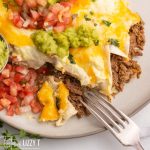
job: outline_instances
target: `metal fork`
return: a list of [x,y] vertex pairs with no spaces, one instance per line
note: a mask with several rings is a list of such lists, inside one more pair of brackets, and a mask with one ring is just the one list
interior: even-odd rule
[[111,103],[106,100],[97,90],[85,90],[84,93],[85,102],[81,100],[82,104],[94,115],[96,119],[102,122],[105,126],[119,141],[121,143],[125,146],[133,146],[138,150],[144,150],[144,149],[140,143],[139,131],[140,131],[137,125],[128,117],[122,112],[114,107]]

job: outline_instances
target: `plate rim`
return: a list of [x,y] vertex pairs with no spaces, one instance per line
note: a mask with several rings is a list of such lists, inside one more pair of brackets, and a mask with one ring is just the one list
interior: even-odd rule
[[[75,135],[64,135],[66,136],[60,135],[61,136],[55,135],[57,136],[46,135],[38,134],[38,135],[43,138],[54,139],[70,139],[75,138],[86,137],[91,135],[95,135],[96,134],[101,133],[107,130],[104,126],[103,128],[100,128],[94,131],[89,132],[81,134]],[[131,117],[138,113],[139,112],[149,104],[150,104],[150,98],[147,100],[140,106],[131,112],[128,116]],[[10,126],[18,130],[24,130],[23,128],[19,127],[16,127],[15,124],[13,124],[11,123],[6,120],[0,118],[0,120],[5,121],[3,122]],[[27,130],[25,130],[26,132],[33,134],[37,134],[37,133]]]

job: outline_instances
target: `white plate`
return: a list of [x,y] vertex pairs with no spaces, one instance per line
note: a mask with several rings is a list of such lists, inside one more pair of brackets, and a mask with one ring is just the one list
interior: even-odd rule
[[[131,8],[136,11],[139,12],[143,19],[145,23],[146,40],[146,44],[144,52],[144,56],[138,58],[138,61],[141,65],[143,73],[142,74],[140,79],[138,80],[133,80],[125,87],[124,91],[117,96],[116,97],[113,102],[115,106],[122,110],[123,111],[127,114],[130,115],[134,113],[145,105],[148,101],[150,97],[150,61],[150,15],[149,0],[131,0]],[[67,138],[78,137],[92,134],[97,133],[104,130],[103,126],[101,124],[97,124],[97,121],[91,116],[87,118],[82,119],[72,118],[65,126],[57,128],[52,125],[48,123],[40,123],[34,119],[30,119],[30,120],[26,117],[17,116],[13,117],[6,116],[4,112],[0,112],[0,119],[12,126],[19,129],[23,129],[31,133],[35,133],[45,137],[54,138]]]

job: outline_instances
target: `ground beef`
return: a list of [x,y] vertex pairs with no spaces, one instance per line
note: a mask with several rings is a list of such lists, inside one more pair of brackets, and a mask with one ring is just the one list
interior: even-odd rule
[[142,51],[144,48],[145,41],[144,28],[144,24],[145,23],[141,22],[137,24],[136,24],[133,26],[131,28],[129,32],[130,36],[130,55],[131,57],[140,56],[142,55]]
[[139,78],[139,77],[141,73],[141,69],[137,61],[135,61],[132,59],[136,56],[140,56],[142,55],[142,51],[144,47],[145,42],[144,31],[143,23],[141,22],[131,27],[129,34],[130,34],[130,56],[131,60],[129,61],[119,56],[112,54],[111,57],[112,70],[113,78],[113,87],[116,91],[117,89],[117,93],[123,90],[124,85],[130,81],[133,77],[135,77]]
[[121,57],[114,55],[112,55],[111,58],[112,67],[113,81],[113,87],[117,92],[113,93],[115,94],[123,90],[124,85],[130,81],[133,77],[135,77],[139,78],[139,77],[141,73],[141,69],[137,62],[133,60],[127,61],[125,60]]

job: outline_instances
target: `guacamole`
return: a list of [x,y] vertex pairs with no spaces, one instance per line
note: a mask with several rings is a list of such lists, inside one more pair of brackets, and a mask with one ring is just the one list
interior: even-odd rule
[[71,49],[72,48],[76,48],[80,47],[80,44],[78,35],[75,28],[71,27],[73,28],[70,28],[66,29],[66,31],[64,33],[68,39],[70,44]]
[[33,33],[31,37],[34,43],[38,50],[48,55],[56,54],[57,55],[62,58],[69,55],[69,50],[70,48],[89,47],[93,45],[98,45],[99,43],[99,38],[95,28],[90,26],[85,25],[81,25],[77,28],[71,27],[60,33],[43,31],[38,31],[34,33]]
[[53,37],[51,32],[46,32],[41,30],[39,31],[38,31],[31,35],[33,41],[38,50],[39,50],[44,53],[49,55],[53,54],[57,54],[57,50],[58,46],[56,42]]
[[1,40],[0,41],[0,70],[3,68],[8,58],[9,52],[5,43]]

